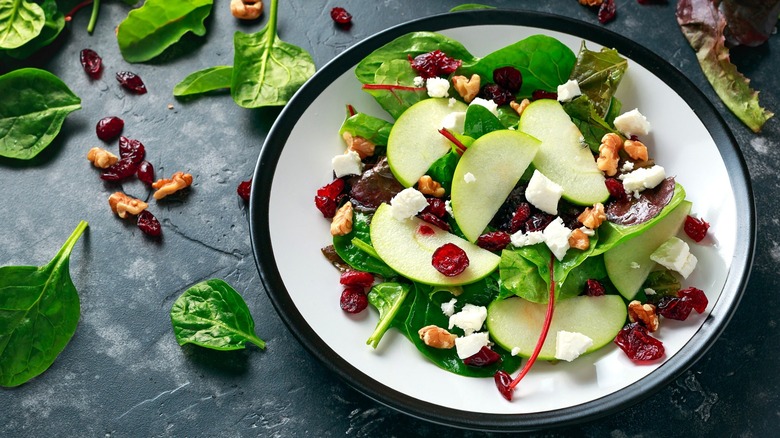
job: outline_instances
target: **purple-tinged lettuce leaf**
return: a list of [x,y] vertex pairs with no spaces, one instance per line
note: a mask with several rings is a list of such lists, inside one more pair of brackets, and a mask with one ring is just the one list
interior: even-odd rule
[[759,105],[758,92],[749,87],[749,79],[743,76],[730,61],[728,49],[725,45],[724,30],[727,22],[712,0],[680,0],[677,5],[676,16],[683,33],[695,51],[702,70],[715,91],[727,107],[754,132],[759,132],[764,123],[774,115]]
[[725,36],[729,44],[736,45],[757,46],[765,42],[773,31],[778,21],[778,14],[780,14],[780,0],[723,0],[720,5],[720,9],[724,15],[727,25]]

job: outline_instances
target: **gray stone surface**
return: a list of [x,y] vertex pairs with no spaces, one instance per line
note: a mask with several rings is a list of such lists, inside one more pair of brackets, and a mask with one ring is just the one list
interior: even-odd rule
[[[0,390],[0,436],[467,436],[481,435],[419,421],[373,402],[345,385],[302,349],[278,317],[263,290],[251,252],[246,205],[234,194],[238,182],[250,178],[265,136],[279,110],[247,110],[237,107],[226,93],[185,102],[173,99],[171,90],[186,74],[209,66],[232,64],[232,34],[237,30],[253,33],[265,22],[242,24],[230,17],[228,1],[219,0],[207,22],[208,34],[202,38],[189,36],[158,59],[144,64],[127,64],[119,54],[113,30],[131,9],[120,2],[105,2],[94,35],[86,34],[87,10],[78,14],[55,46],[41,58],[29,62],[58,74],[82,99],[83,109],[71,115],[53,145],[30,163],[0,158],[0,265],[46,263],[81,219],[88,220],[91,226],[74,250],[70,270],[81,297],[81,321],[71,342],[48,371],[20,387]],[[780,261],[779,181],[780,121],[772,119],[759,136],[746,128],[724,107],[702,75],[694,55],[676,25],[673,4],[643,6],[634,1],[618,0],[618,19],[606,26],[660,54],[692,80],[718,108],[735,135],[747,160],[756,195],[758,234],[756,260],[744,299],[729,326],[707,354],[679,379],[638,405],[610,417],[575,428],[543,432],[539,436],[661,437],[670,436],[769,436],[780,424],[780,386],[775,372],[780,353],[776,311],[780,306],[777,266]],[[150,204],[152,212],[163,222],[164,237],[158,242],[145,238],[132,223],[113,217],[105,199],[118,188],[145,199],[149,192],[139,183],[105,184],[84,158],[88,148],[102,144],[94,135],[95,121],[107,115],[118,115],[126,121],[124,135],[142,140],[159,176],[181,170],[192,173],[196,181],[190,193]],[[404,21],[449,10],[461,1],[422,2],[418,0],[317,2],[297,0],[280,2],[279,33],[283,39],[310,51],[318,67],[365,37]],[[174,299],[191,284],[212,277],[222,277],[243,294],[257,322],[257,333],[269,343],[270,349],[220,353],[176,345],[168,313]],[[766,46],[735,52],[734,57],[761,94],[762,105],[779,112],[780,39],[775,35]],[[491,5],[551,12],[596,24],[596,15],[573,0],[550,2],[487,1]],[[92,82],[80,68],[78,53],[90,47],[102,55],[106,69],[101,79]],[[119,70],[130,70],[144,78],[150,93],[138,97],[121,90],[112,75]],[[346,31],[332,25],[328,12],[334,6],[344,6],[354,14],[354,26]]]

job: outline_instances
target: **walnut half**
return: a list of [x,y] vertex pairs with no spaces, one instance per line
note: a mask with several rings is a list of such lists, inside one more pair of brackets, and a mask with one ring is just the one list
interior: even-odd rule
[[190,186],[193,181],[193,175],[178,171],[174,173],[170,179],[160,179],[153,183],[151,187],[157,190],[153,195],[154,198],[158,200],[185,188]]
[[643,304],[637,300],[632,300],[628,306],[628,315],[630,323],[640,321],[647,327],[648,331],[653,332],[659,328],[659,319],[656,313],[656,307],[651,304]]
[[342,236],[348,234],[352,231],[353,223],[353,207],[351,202],[347,202],[337,210],[331,223],[330,230],[332,236]]
[[96,167],[105,169],[116,163],[120,158],[109,151],[98,147],[93,147],[88,151],[87,158],[89,161],[93,163]]
[[417,332],[421,340],[428,346],[439,349],[450,349],[454,347],[457,336],[448,332],[447,330],[435,325],[429,325],[422,328]]
[[108,200],[111,210],[121,218],[126,218],[127,214],[138,215],[148,207],[148,204],[138,199],[129,196],[122,192],[116,192],[109,196]]
[[263,5],[262,0],[231,0],[230,9],[233,16],[242,20],[253,20],[259,18],[263,10]]

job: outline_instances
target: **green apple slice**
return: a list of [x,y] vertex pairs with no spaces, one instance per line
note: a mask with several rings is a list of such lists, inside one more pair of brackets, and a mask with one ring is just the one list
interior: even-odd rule
[[539,139],[542,143],[533,161],[534,166],[545,176],[563,188],[562,197],[573,203],[581,205],[592,205],[598,202],[605,202],[609,195],[603,173],[599,170],[590,149],[581,142],[581,133],[557,100],[541,99],[530,104],[523,112],[518,126],[519,130]]
[[459,227],[469,241],[474,243],[504,202],[537,153],[540,141],[524,133],[510,130],[497,130],[482,136],[466,149],[459,161],[454,173],[451,191],[451,201],[453,212]]
[[652,270],[657,264],[650,259],[650,255],[660,246],[678,233],[691,209],[692,204],[688,201],[682,201],[678,206],[655,224],[637,236],[615,246],[604,253],[604,262],[608,276],[618,290],[626,299],[630,300],[634,298]]
[[[500,257],[465,240],[417,218],[398,220],[392,215],[392,206],[383,203],[376,211],[370,224],[370,234],[373,247],[382,260],[398,273],[414,281],[431,285],[447,286],[468,284],[479,280],[493,272],[498,266]],[[453,243],[465,251],[469,259],[469,266],[461,274],[451,277],[446,276],[437,271],[432,264],[432,256],[434,251],[446,243]],[[427,227],[421,232],[421,226]]]
[[468,106],[461,101],[455,101],[451,104],[448,98],[429,98],[416,103],[407,109],[395,122],[388,138],[387,149],[388,164],[397,180],[406,187],[410,187],[417,183],[435,161],[451,150],[450,142],[438,132],[442,125],[442,120],[452,112],[465,112]]
[[[586,350],[584,354],[594,351],[611,342],[625,324],[627,313],[627,305],[619,295],[604,295],[602,296],[579,296],[556,302],[549,333],[538,358],[542,360],[555,360],[556,338],[558,331],[578,332],[592,339],[594,344]],[[504,300],[495,301],[488,306],[487,326],[492,340],[508,351],[518,348],[518,355],[526,357],[531,356],[541,333],[546,314],[547,304],[534,303],[518,297],[512,297]]]

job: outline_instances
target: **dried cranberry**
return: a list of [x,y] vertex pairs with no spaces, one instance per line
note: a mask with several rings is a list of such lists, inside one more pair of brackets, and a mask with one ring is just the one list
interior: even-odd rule
[[541,90],[536,90],[532,92],[532,100],[548,99],[557,100],[557,92],[552,92],[539,89]]
[[437,198],[427,198],[428,206],[423,209],[421,213],[430,213],[434,215],[439,218],[443,219],[447,214],[445,201],[441,199]]
[[599,281],[592,279],[587,279],[585,287],[585,295],[590,296],[601,296],[605,295],[605,289],[603,285]]
[[334,22],[340,25],[346,25],[350,24],[352,19],[352,15],[343,8],[341,7],[335,7],[331,9],[330,14],[331,17]]
[[107,142],[113,140],[118,137],[124,127],[124,123],[122,119],[117,117],[112,116],[100,119],[97,123],[96,130],[97,137],[102,140]]
[[529,203],[523,202],[519,204],[512,217],[509,224],[509,233],[513,234],[521,230],[523,226],[530,217],[531,215],[531,209]]
[[520,71],[514,67],[510,66],[506,66],[493,70],[493,81],[500,86],[513,94],[519,92],[522,85],[522,75]]
[[429,78],[451,74],[461,65],[462,61],[449,57],[438,49],[437,50],[419,55],[412,59],[409,55],[409,61],[412,68],[424,78]]
[[448,223],[436,216],[432,213],[428,212],[422,212],[417,216],[424,221],[436,226],[441,229],[449,232],[451,229]]
[[611,197],[617,200],[622,201],[626,200],[627,196],[625,189],[623,185],[622,181],[615,178],[605,178],[605,184],[609,193]]
[[125,88],[130,91],[136,94],[145,94],[147,91],[145,85],[140,77],[134,73],[126,71],[116,73],[116,78],[119,83]]
[[627,355],[631,359],[635,361],[649,361],[661,358],[664,354],[665,350],[661,341],[649,335],[646,327],[638,323],[629,323],[619,332],[614,341]]
[[358,313],[364,310],[368,304],[368,299],[362,288],[357,286],[348,286],[343,291],[340,298],[340,306],[345,312],[352,313]]
[[494,380],[496,385],[498,389],[501,394],[506,400],[511,401],[514,388],[510,386],[513,380],[513,379],[506,371],[502,370],[498,370],[494,375]]
[[448,277],[453,277],[463,272],[469,265],[469,260],[465,251],[453,243],[446,243],[435,250],[432,256],[432,264],[437,271]]
[[154,167],[149,161],[143,160],[138,166],[136,174],[139,179],[143,182],[150,185],[155,182],[155,178]]
[[685,297],[674,297],[666,296],[661,298],[657,306],[658,313],[666,318],[683,321],[687,319],[693,309],[693,301]]
[[119,147],[120,157],[130,159],[136,164],[140,163],[145,158],[145,147],[140,141],[121,136],[119,140]]
[[502,231],[495,231],[480,235],[476,241],[477,246],[490,251],[502,251],[511,241],[511,237],[509,233]]
[[244,201],[248,202],[251,194],[251,190],[252,178],[246,181],[242,181],[237,187],[237,192],[238,196],[242,198]]
[[102,64],[102,58],[94,51],[90,49],[83,49],[80,53],[80,61],[84,70],[91,78],[95,79],[99,79],[101,74]]
[[688,215],[684,224],[684,230],[687,235],[692,239],[697,242],[702,241],[706,236],[708,230],[710,226],[710,224],[702,219],[696,218]]
[[605,24],[613,20],[616,16],[616,6],[613,0],[604,0],[600,6],[598,12],[598,20],[601,24]]
[[315,196],[315,205],[325,218],[333,218],[338,208],[338,202],[330,198],[323,196]]
[[501,106],[507,104],[514,99],[514,95],[508,90],[503,88],[496,84],[488,84],[481,88],[478,96],[481,98],[494,101],[496,105]]
[[130,177],[136,173],[138,166],[139,165],[129,158],[122,158],[113,165],[106,168],[100,176],[101,179],[108,181],[118,181]]
[[690,301],[693,307],[696,312],[701,314],[705,311],[708,304],[708,299],[702,290],[694,287],[691,287],[678,291],[677,295],[682,299],[686,299]]
[[335,200],[337,196],[341,194],[344,189],[346,185],[344,179],[336,179],[317,190],[317,195],[326,197]]
[[138,216],[137,221],[137,225],[140,230],[144,233],[150,236],[156,237],[161,234],[161,226],[159,222],[155,216],[147,210],[143,210]]
[[318,208],[325,218],[332,218],[335,214],[337,210],[340,197],[346,186],[344,179],[336,179],[333,181],[318,189],[315,198],[315,206]]
[[356,286],[361,287],[365,289],[371,287],[374,281],[374,277],[371,273],[362,271],[354,270],[350,269],[342,273],[340,277],[340,284],[347,286]]
[[497,362],[501,359],[499,354],[492,350],[487,346],[483,346],[478,352],[473,355],[468,357],[463,360],[466,365],[477,367],[482,367],[490,365]]
[[417,230],[417,233],[424,236],[430,236],[435,234],[435,231],[430,227],[426,225],[420,225]]
[[525,222],[526,232],[542,231],[554,220],[555,216],[542,212],[536,212]]

